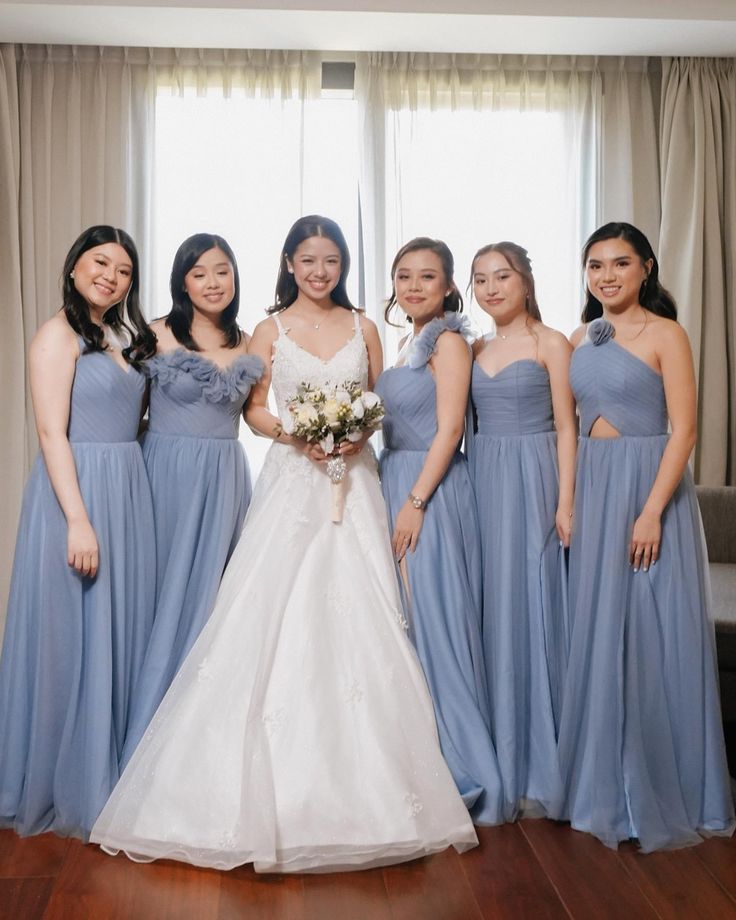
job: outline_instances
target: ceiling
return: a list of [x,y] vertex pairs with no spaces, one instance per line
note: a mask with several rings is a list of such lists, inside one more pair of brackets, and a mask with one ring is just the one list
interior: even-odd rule
[[55,0],[0,1],[0,42],[13,42],[142,46],[250,48],[292,48],[338,52],[377,50],[533,54],[736,56],[736,0],[573,0],[355,0],[126,0],[77,0],[76,4]]

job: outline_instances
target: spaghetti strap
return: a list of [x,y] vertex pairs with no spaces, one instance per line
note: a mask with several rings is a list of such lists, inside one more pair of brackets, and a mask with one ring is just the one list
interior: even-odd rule
[[353,312],[354,325],[354,329],[356,334],[360,331],[360,315],[359,311],[354,309]]
[[275,322],[280,335],[285,335],[286,331],[277,313],[272,314],[272,315]]

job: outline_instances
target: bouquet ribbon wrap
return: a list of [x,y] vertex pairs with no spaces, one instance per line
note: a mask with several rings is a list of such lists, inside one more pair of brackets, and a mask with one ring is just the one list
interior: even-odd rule
[[344,483],[347,473],[347,464],[342,456],[334,456],[327,461],[327,472],[331,482],[331,521],[334,523],[340,523],[343,517],[344,501]]

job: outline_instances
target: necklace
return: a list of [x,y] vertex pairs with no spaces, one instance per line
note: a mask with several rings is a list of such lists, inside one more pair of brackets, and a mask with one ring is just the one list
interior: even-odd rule
[[321,317],[319,321],[315,322],[311,319],[305,316],[298,314],[298,318],[303,320],[307,324],[316,330],[319,330],[326,318],[326,316]]
[[[632,336],[628,336],[623,340],[628,341],[632,341],[640,336],[647,326],[648,322],[649,311],[642,307],[644,315],[643,321],[638,331]],[[614,325],[614,336],[618,335],[618,331]]]
[[505,341],[510,338],[514,338],[519,337],[522,335],[528,334],[528,327],[526,323],[522,331],[517,333],[508,333],[504,334],[497,330],[496,333],[497,337]]

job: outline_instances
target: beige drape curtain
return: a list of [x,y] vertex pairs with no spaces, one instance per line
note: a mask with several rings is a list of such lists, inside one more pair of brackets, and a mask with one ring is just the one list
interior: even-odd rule
[[111,223],[132,233],[141,254],[144,299],[151,288],[151,242],[155,99],[159,86],[173,93],[219,91],[279,98],[308,98],[320,92],[319,55],[304,52],[195,50],[0,45],[0,320],[0,380],[4,386],[0,408],[0,472],[0,634],[3,629],[16,528],[24,480],[37,446],[27,381],[26,356],[32,335],[59,307],[59,275],[66,251],[80,231],[93,223]]
[[662,276],[678,302],[681,321],[689,333],[693,347],[698,378],[699,439],[695,455],[695,479],[708,485],[736,484],[736,61],[732,59],[667,59],[663,62],[661,136],[661,188],[662,216],[659,252]]
[[2,481],[0,492],[0,631],[3,627],[10,566],[15,540],[16,523],[26,471],[25,420],[26,414],[25,361],[25,343],[21,287],[19,212],[20,190],[20,142],[16,58],[12,47],[0,46],[0,315],[2,319],[2,334],[0,338],[0,384],[2,396],[0,400],[0,474]]

